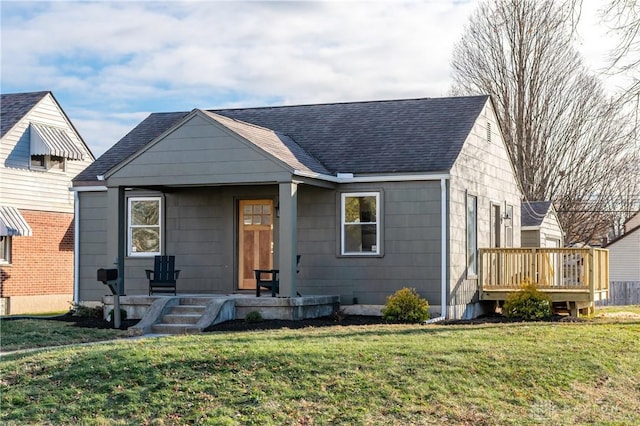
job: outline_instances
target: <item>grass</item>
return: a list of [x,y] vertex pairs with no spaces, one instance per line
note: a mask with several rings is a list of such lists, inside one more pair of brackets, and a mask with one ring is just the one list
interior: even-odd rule
[[222,333],[122,341],[4,356],[0,368],[0,421],[9,424],[86,424],[90,425],[135,424],[176,425],[182,424],[257,425],[365,424],[370,425],[469,424],[479,425],[536,424],[640,424],[640,321],[615,322],[598,319],[574,323],[527,323],[460,325],[335,327],[236,333]]
[[52,321],[37,319],[17,319],[9,320],[1,319],[0,324],[0,346],[3,351],[11,351],[43,347],[108,340],[127,336],[125,331],[112,329],[100,329],[76,327],[73,322]]

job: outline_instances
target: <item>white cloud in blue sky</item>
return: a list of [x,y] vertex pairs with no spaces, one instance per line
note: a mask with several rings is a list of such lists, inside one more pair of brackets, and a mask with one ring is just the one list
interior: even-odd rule
[[[452,46],[460,38],[466,21],[479,1],[440,0],[404,3],[387,1],[281,2],[176,1],[172,2],[76,1],[35,2],[3,0],[1,4],[1,93],[51,90],[95,154],[99,156],[151,112],[244,106],[258,106],[436,96],[447,95],[450,83],[449,64]],[[592,57],[602,54],[601,44],[589,41],[595,34],[585,30],[585,52]],[[596,25],[595,13],[587,16],[590,25]],[[587,4],[604,2],[597,0],[584,0]]]

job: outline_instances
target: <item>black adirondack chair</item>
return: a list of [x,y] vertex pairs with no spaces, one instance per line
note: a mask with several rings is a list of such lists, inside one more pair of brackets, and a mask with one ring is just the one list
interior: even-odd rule
[[175,270],[175,256],[168,256],[155,256],[154,261],[154,270],[145,270],[147,278],[149,281],[149,296],[157,293],[166,294],[171,294],[176,295],[176,284],[180,271],[181,270]]
[[[279,293],[279,280],[278,275],[280,271],[277,269],[271,269],[269,270],[254,270],[255,275],[256,279],[256,296],[260,298],[261,288],[265,288],[271,290],[273,298]],[[302,255],[297,255],[296,260],[296,266],[298,266]],[[270,278],[263,278],[264,275],[270,275]],[[300,292],[296,294],[300,297]]]

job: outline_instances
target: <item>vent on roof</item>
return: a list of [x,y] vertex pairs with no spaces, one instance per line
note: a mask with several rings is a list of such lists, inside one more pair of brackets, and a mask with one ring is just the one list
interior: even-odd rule
[[487,138],[487,142],[491,143],[491,122],[487,121],[486,129],[487,133],[486,138]]

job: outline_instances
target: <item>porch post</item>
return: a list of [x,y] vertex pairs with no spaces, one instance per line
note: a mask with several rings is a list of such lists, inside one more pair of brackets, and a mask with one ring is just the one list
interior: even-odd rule
[[296,296],[297,292],[296,279],[297,267],[296,263],[297,249],[297,183],[293,182],[279,183],[279,265],[280,275],[279,292],[282,297],[291,297]]
[[126,210],[125,199],[125,192],[124,187],[108,187],[107,196],[107,257],[108,264],[112,262],[117,266],[118,273],[117,284],[117,293],[114,297],[114,327],[120,328],[120,320],[119,297],[125,294],[124,289],[124,268],[126,237],[126,223],[125,214]]

